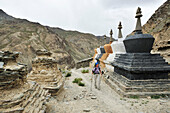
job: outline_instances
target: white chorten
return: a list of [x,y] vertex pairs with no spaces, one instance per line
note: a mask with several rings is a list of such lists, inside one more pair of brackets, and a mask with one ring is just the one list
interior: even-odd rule
[[115,70],[114,69],[114,67],[109,64],[112,63],[113,62],[116,55],[117,54],[127,53],[126,52],[125,47],[123,42],[124,38],[122,36],[121,28],[122,29],[121,21],[118,26],[119,31],[118,36],[118,41],[113,41],[111,45],[113,53],[108,56],[106,60],[106,61],[108,64],[106,64],[106,68],[111,71]]

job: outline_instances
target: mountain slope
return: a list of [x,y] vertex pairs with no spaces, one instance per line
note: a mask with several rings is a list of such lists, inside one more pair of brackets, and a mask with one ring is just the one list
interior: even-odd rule
[[170,35],[169,37],[170,31],[170,26],[169,28],[170,24],[170,0],[167,0],[164,4],[159,7],[147,22],[143,27],[143,32],[145,33],[149,33],[153,35],[155,39],[155,40],[153,47],[153,51],[151,52],[156,53],[160,53],[166,60],[166,61],[170,62]]
[[66,40],[68,42],[67,46],[68,44],[67,50],[75,60],[76,61],[81,60],[85,58],[92,57],[94,53],[94,49],[100,46],[100,45],[104,45],[106,42],[107,41],[103,38],[99,38],[93,35],[94,34],[85,33],[81,33],[77,31],[67,31],[60,28],[48,28],[50,29],[57,34],[62,38]]
[[35,56],[35,51],[39,49],[45,49],[54,52],[54,57],[60,62],[58,63],[62,65],[64,64],[69,66],[70,67],[74,66],[74,61],[73,59],[66,50],[66,43],[68,43],[54,33],[50,32],[47,28],[37,23],[33,23],[26,20],[21,19],[17,19],[7,15],[6,13],[1,10],[0,11],[0,49],[3,50],[17,51],[22,52],[20,59],[20,62],[25,63],[29,65],[29,69],[31,66],[32,58],[36,57]]
[[[65,30],[62,35],[63,36],[59,36],[55,29],[57,28],[52,28],[45,26],[41,25],[38,23],[29,22],[28,20],[24,19],[18,19],[8,15],[2,10],[0,10],[0,50],[5,50],[16,51],[23,52],[21,53],[19,61],[22,63],[28,64],[29,68],[31,68],[32,63],[31,63],[33,58],[35,58],[35,51],[39,49],[45,49],[54,53],[53,56],[54,57],[58,60],[58,62],[61,67],[66,67],[64,66],[68,65],[68,67],[73,67],[75,63],[75,61],[92,56],[94,52],[94,48],[99,47],[102,42],[102,41],[97,39],[94,35],[81,33],[79,32],[75,32],[75,35],[69,35],[67,34],[71,34],[74,32],[70,31],[66,32]],[[70,38],[65,37],[64,35],[68,35],[68,36]]]

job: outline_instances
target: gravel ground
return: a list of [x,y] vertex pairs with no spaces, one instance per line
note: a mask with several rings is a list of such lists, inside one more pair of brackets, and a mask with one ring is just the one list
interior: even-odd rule
[[[86,112],[93,113],[170,113],[170,98],[162,99],[140,98],[139,99],[123,98],[120,96],[112,89],[106,84],[102,80],[101,83],[101,89],[99,90],[95,89],[93,84],[92,91],[90,90],[91,84],[91,73],[81,74],[81,70],[85,69],[89,69],[90,70],[89,68],[82,68],[77,70],[72,68],[71,73],[72,71],[72,76],[67,78],[64,86],[64,90],[59,93],[56,97],[52,97],[48,103],[47,104],[48,108],[47,113],[82,113]],[[83,87],[71,82],[76,78],[81,78],[84,80],[81,82],[85,83],[85,87]]]

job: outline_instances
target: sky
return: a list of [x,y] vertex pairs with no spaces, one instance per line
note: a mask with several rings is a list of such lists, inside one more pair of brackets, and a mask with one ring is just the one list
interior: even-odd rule
[[152,15],[166,0],[0,0],[0,9],[4,10],[6,13],[14,17],[19,18],[26,19],[33,22],[37,22],[43,25],[45,25],[53,27],[59,27],[66,30],[75,30],[86,33],[91,33],[98,36],[99,35],[105,35],[109,36],[110,29],[114,30],[113,31],[113,38],[117,38],[118,34],[118,30],[117,28],[120,21],[122,22],[123,30],[122,28],[123,36],[124,37],[126,37],[126,35],[130,34],[135,28],[136,21],[135,16],[137,8],[138,7],[140,7],[142,11],[143,16],[141,20],[143,26]]

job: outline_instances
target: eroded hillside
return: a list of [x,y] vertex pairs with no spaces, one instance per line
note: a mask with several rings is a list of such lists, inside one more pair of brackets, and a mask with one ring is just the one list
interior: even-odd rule
[[[58,28],[50,28],[50,29],[68,42],[67,50],[76,61],[93,56],[94,52],[94,50],[95,48],[101,46],[99,45],[103,45],[106,43],[106,39],[105,41],[102,35],[100,38],[95,36],[92,34],[87,33],[83,33],[76,31],[68,31]],[[107,43],[109,39],[107,36]]]
[[155,39],[155,41],[153,47],[153,52],[155,53],[159,53],[166,58],[167,61],[170,62],[170,35],[169,37],[170,31],[170,1],[168,0],[165,3],[159,7],[147,22],[143,27],[143,32],[145,33],[149,33],[153,35]]
[[[41,25],[38,23],[29,22],[28,20],[22,19],[18,19],[8,15],[2,10],[0,10],[0,50],[6,50],[22,52],[22,56],[21,54],[19,60],[22,63],[28,64],[31,69],[31,63],[33,58],[35,58],[35,51],[39,49],[45,49],[53,52],[53,56],[57,59],[59,64],[64,67],[64,66],[68,65],[68,67],[73,67],[75,63],[76,60],[81,60],[81,59],[90,57],[93,53],[94,49],[100,45],[102,41],[98,41],[96,37],[93,35],[80,33],[76,32],[76,36],[73,35],[69,36],[69,41],[65,36],[61,38],[58,34],[58,32],[54,32],[54,30],[52,30],[52,28]],[[68,32],[71,33],[73,32]]]

